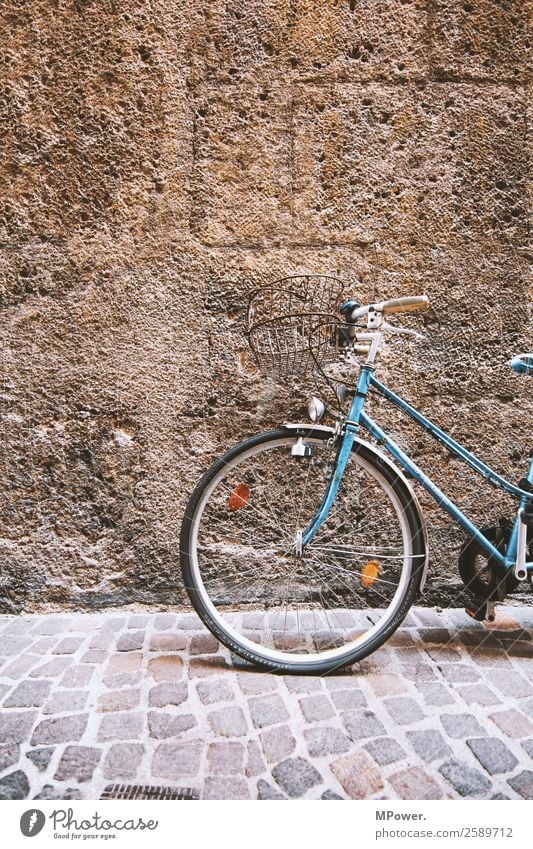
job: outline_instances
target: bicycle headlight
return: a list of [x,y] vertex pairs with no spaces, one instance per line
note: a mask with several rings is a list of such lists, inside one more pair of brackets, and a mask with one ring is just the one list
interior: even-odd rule
[[308,413],[311,421],[315,423],[320,421],[323,416],[325,412],[325,404],[321,400],[314,396],[312,396],[308,403]]

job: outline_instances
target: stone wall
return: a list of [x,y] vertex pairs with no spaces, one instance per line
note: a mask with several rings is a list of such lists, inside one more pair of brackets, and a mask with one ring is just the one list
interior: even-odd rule
[[[512,375],[506,364],[512,353],[528,348],[526,23],[528,5],[521,0],[264,0],[150,0],[5,0],[0,9],[3,42],[0,99],[0,279],[2,350],[1,581],[3,611],[85,608],[140,602],[177,605],[181,600],[177,541],[181,512],[192,483],[215,455],[246,434],[304,414],[306,385],[290,390],[262,378],[250,368],[243,331],[246,299],[252,288],[292,272],[337,273],[361,299],[428,292],[433,309],[425,318],[427,341],[418,346],[393,343],[384,359],[382,374],[394,386],[514,480],[522,474],[526,456],[528,397],[524,380]],[[498,496],[408,429],[402,438],[450,494],[483,523],[502,514]],[[456,551],[463,538],[423,499],[431,521],[433,564],[428,600],[447,602],[457,591]]]

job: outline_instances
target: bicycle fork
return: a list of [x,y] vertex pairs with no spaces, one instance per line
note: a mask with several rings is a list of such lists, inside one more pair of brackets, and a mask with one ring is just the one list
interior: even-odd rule
[[[533,564],[527,563],[527,542],[528,528],[533,520],[533,500],[524,498],[521,499],[508,546],[505,565],[508,570],[514,568],[514,574],[517,580],[525,580],[528,575],[528,568]],[[527,475],[519,484],[520,488],[533,492],[533,456],[529,464]]]
[[313,518],[302,532],[299,541],[299,553],[301,554],[304,546],[311,540],[325,520],[334,502],[359,429],[359,421],[374,369],[372,365],[363,365],[361,368],[356,391],[348,415],[342,440],[332,475],[320,505]]

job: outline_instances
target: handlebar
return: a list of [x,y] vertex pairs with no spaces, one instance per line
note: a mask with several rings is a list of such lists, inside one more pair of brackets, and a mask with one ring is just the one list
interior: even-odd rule
[[393,313],[423,311],[429,309],[429,299],[427,295],[419,296],[407,296],[388,300],[377,303],[364,306],[360,306],[354,301],[347,301],[341,308],[341,312],[349,316],[349,321],[354,321],[367,315],[371,312],[385,313]]
[[394,313],[407,312],[424,311],[429,308],[429,300],[427,295],[420,296],[411,296],[398,298],[385,301],[380,304],[375,305],[375,309],[384,313]]

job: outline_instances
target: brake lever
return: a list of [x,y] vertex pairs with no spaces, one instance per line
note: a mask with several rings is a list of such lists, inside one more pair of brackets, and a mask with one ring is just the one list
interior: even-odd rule
[[386,330],[392,333],[400,335],[409,335],[419,340],[425,339],[425,336],[417,331],[413,330],[409,328],[394,326],[386,322],[383,322],[381,328],[382,330]]

